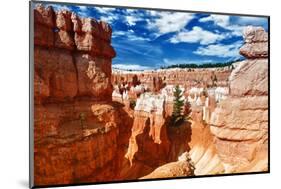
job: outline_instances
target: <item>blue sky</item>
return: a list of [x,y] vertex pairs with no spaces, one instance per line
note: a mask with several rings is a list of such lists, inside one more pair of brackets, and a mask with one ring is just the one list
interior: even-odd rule
[[112,36],[112,45],[118,55],[112,61],[113,67],[115,68],[139,70],[159,68],[161,66],[166,66],[176,64],[194,63],[199,64],[220,62],[224,62],[241,58],[239,54],[239,49],[243,43],[242,31],[244,27],[248,25],[261,26],[268,30],[268,24],[267,18],[223,15],[195,13],[160,11],[137,9],[112,8],[104,7],[67,5],[57,4],[51,4],[55,10],[65,9],[73,11],[82,17],[91,17],[96,19],[105,21],[111,25],[113,31]]

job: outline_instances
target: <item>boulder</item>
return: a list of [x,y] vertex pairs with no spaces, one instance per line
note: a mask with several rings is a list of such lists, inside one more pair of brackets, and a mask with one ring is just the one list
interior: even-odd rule
[[239,53],[249,59],[258,58],[267,58],[268,56],[268,33],[261,27],[257,27],[249,26],[244,29],[244,37],[245,43],[240,49]]

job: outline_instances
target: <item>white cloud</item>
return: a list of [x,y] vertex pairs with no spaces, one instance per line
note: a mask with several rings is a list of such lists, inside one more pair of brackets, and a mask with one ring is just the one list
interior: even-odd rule
[[204,30],[200,27],[196,26],[189,31],[185,30],[178,33],[170,39],[170,42],[173,43],[187,42],[188,43],[199,43],[203,45],[214,43],[225,38],[225,35],[211,32],[206,30]]
[[125,31],[113,31],[112,36],[112,38],[121,37],[126,37],[126,39],[128,39],[130,41],[150,41],[150,39],[136,34],[135,33],[134,31],[130,29],[131,30]]
[[113,11],[117,10],[115,8],[103,7],[95,7],[94,9],[101,14],[100,19],[101,20],[106,22],[110,24],[111,24],[119,18],[119,16],[118,15],[113,13]]
[[127,23],[129,26],[133,26],[136,25],[136,22],[141,20],[141,19],[135,16],[131,15],[127,16],[125,16],[125,18],[127,22]]
[[80,9],[78,10],[84,11],[88,11],[88,7],[86,6],[76,6]]
[[125,36],[126,34],[126,32],[124,31],[113,31],[112,35],[112,39],[113,38],[121,36]]
[[139,65],[137,64],[113,64],[112,67],[115,68],[125,70],[145,70],[152,69],[151,67]]
[[148,11],[148,13],[154,18],[148,19],[147,20],[148,24],[148,28],[151,29],[158,31],[158,34],[159,36],[167,33],[176,32],[181,30],[194,18],[194,14],[190,13],[172,12],[164,12]]
[[215,44],[209,45],[205,47],[199,47],[195,52],[194,50],[194,54],[196,54],[204,56],[210,56],[227,57],[239,57],[239,49],[242,45],[242,41],[241,43],[240,41],[235,43],[227,45],[219,44]]
[[109,14],[105,16],[101,16],[100,19],[101,20],[111,24],[113,22],[118,19],[118,16],[117,15]]
[[88,7],[86,6],[77,6],[78,8],[77,14],[82,17],[89,17],[90,13],[90,11]]
[[125,9],[125,10],[127,14],[137,13],[139,12],[135,9]]
[[202,19],[199,19],[200,22],[204,22],[213,21],[215,24],[224,28],[228,26],[229,26],[230,18],[229,16],[225,15],[209,15],[211,16],[200,18]]
[[[244,26],[236,24],[231,24],[230,17],[231,16],[225,15],[210,15],[210,16],[199,19],[199,22],[208,22],[210,21],[214,23],[214,24],[223,28],[230,31],[230,33],[228,33],[229,38],[231,36],[229,35],[236,36],[242,36],[243,33],[242,32],[244,28]],[[242,18],[241,16],[240,18]]]
[[103,7],[95,7],[96,10],[100,13],[105,14],[111,12],[115,10],[115,8]]

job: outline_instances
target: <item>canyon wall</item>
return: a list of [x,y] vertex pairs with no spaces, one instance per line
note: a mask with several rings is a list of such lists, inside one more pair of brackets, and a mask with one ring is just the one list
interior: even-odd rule
[[240,53],[249,59],[240,62],[238,66],[234,69],[230,76],[230,96],[226,99],[220,102],[211,117],[211,132],[214,134],[215,138],[214,142],[219,156],[225,165],[226,170],[225,171],[230,173],[235,172],[247,172],[264,171],[268,170],[268,66],[268,34],[260,27],[247,27],[244,32],[245,44],[240,48]]
[[134,119],[130,137],[129,144],[127,152],[125,156],[130,162],[130,167],[135,166],[135,164],[141,164],[143,168],[147,168],[147,172],[140,173],[139,177],[150,172],[157,167],[167,162],[170,145],[167,134],[165,119],[164,104],[164,99],[159,96],[146,93],[143,94],[137,99],[135,108],[134,109]]
[[173,69],[169,69],[150,71],[152,70],[142,71],[131,71],[113,70],[112,78],[112,82],[114,85],[122,83],[137,83],[132,81],[138,81],[138,82],[146,85],[150,88],[152,92],[157,92],[166,85],[181,85],[187,88],[195,87],[202,86],[200,87],[207,86],[211,86],[215,85],[224,87],[228,85],[228,78],[232,70],[232,67],[224,67],[222,68],[211,68],[189,69],[181,69],[177,68]]
[[39,5],[34,8],[34,176],[36,185],[67,184],[84,182],[105,181],[115,180],[119,164],[119,156],[123,157],[126,152],[118,149],[123,149],[129,139],[132,119],[124,110],[121,104],[112,102],[111,67],[111,59],[115,56],[115,52],[111,45],[111,29],[108,24],[87,18],[80,18],[72,12],[64,11],[54,12],[53,8]]
[[[177,161],[179,157],[191,149],[188,144],[191,138],[191,131],[190,122],[185,122],[179,127],[173,127],[169,125],[169,122],[171,114],[166,113],[167,108],[166,104],[168,96],[161,94],[155,94],[146,92],[148,93],[141,94],[136,103],[134,110],[134,120],[133,124],[127,152],[125,156],[130,162],[130,166],[137,178],[144,179],[159,177],[158,178],[170,177],[171,175],[178,176],[189,176],[194,174],[190,160]],[[142,172],[135,168],[136,167],[142,167]],[[169,166],[165,164],[170,163]]]

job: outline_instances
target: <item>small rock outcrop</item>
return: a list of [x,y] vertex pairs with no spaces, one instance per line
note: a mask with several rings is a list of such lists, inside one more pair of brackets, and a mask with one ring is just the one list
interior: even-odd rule
[[240,53],[249,59],[240,62],[238,66],[234,69],[229,78],[230,84],[230,94],[228,98],[220,102],[211,118],[211,131],[215,136],[215,144],[219,156],[226,166],[226,172],[245,172],[266,171],[268,168],[268,85],[268,34],[261,27],[247,27],[244,32],[245,45],[240,48]]
[[146,179],[165,178],[186,177],[187,176],[194,176],[194,168],[190,160],[189,156],[187,152],[185,152],[179,157],[178,161],[165,164],[166,165],[161,166],[156,169],[151,173],[145,176],[140,178],[141,179]]

